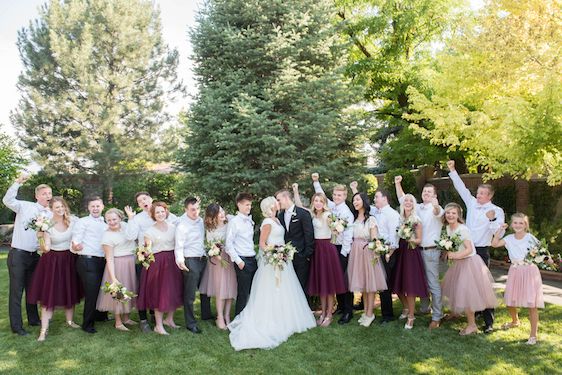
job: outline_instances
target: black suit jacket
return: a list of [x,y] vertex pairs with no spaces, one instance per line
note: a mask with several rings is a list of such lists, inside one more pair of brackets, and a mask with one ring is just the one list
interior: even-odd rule
[[285,230],[285,234],[284,238],[286,243],[290,242],[298,251],[297,256],[308,258],[314,253],[314,232],[311,215],[308,211],[300,207],[295,206],[294,212],[291,217],[291,221],[288,232],[286,228],[285,217],[285,210],[280,211],[278,215],[280,222]]

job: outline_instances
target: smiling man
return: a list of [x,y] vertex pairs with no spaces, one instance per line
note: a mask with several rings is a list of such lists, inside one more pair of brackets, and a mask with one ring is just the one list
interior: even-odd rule
[[[37,251],[39,246],[36,232],[32,230],[26,230],[26,225],[34,218],[40,215],[51,218],[52,214],[49,208],[49,204],[52,197],[52,190],[48,185],[42,184],[35,187],[35,194],[36,202],[30,202],[16,199],[19,187],[28,179],[29,175],[20,175],[8,190],[3,198],[3,203],[9,208],[16,213],[11,245],[7,261],[9,273],[9,309],[10,325],[13,332],[23,336],[28,334],[23,327],[21,312],[21,302],[24,289],[27,295],[27,289],[39,259]],[[41,325],[36,304],[26,304],[26,309],[29,325],[34,326]]]

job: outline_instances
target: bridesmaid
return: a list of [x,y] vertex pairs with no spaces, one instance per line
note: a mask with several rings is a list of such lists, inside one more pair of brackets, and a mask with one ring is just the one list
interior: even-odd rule
[[373,252],[368,247],[369,242],[378,237],[378,231],[376,219],[369,215],[370,207],[370,202],[366,193],[356,193],[352,199],[352,212],[355,218],[353,226],[353,239],[351,251],[349,257],[348,269],[349,287],[349,291],[363,293],[365,312],[359,320],[359,324],[366,327],[370,326],[375,319],[374,310],[376,291],[388,290],[386,280],[385,273],[381,265],[380,256],[375,256]]
[[75,222],[75,218],[71,216],[67,202],[61,196],[56,196],[49,202],[53,215],[54,226],[47,232],[38,232],[38,236],[43,236],[45,241],[40,250],[43,254],[40,258],[37,268],[32,278],[27,299],[29,303],[41,303],[41,330],[37,341],[45,341],[47,334],[50,320],[56,307],[61,307],[65,308],[66,324],[72,328],[80,328],[73,320],[74,308],[80,301],[83,296],[81,285],[76,270],[76,254],[69,252],[72,233],[72,228]]
[[144,237],[145,245],[150,246],[156,259],[147,270],[143,268],[136,307],[140,310],[154,309],[156,323],[154,331],[162,335],[168,335],[163,325],[174,328],[178,328],[174,321],[173,316],[176,309],[183,305],[183,277],[175,262],[174,250],[175,244],[175,225],[166,222],[169,213],[167,204],[163,202],[154,202],[150,211],[151,217],[156,223],[147,229]]
[[[202,277],[200,288],[200,293],[217,298],[216,299],[217,317],[216,324],[219,329],[226,330],[231,321],[230,314],[232,303],[237,294],[237,283],[236,276],[233,264],[229,256],[223,249],[220,256],[224,262],[214,259],[210,259]],[[215,241],[221,241],[226,244],[227,221],[227,217],[224,210],[220,205],[213,203],[206,208],[204,221],[206,230],[206,239],[208,242]]]
[[447,258],[453,260],[453,264],[447,271],[442,282],[442,294],[446,304],[454,313],[459,314],[464,311],[467,318],[467,325],[459,334],[463,336],[477,333],[478,329],[475,320],[475,311],[481,311],[487,308],[496,308],[497,300],[492,286],[493,280],[491,273],[481,258],[477,254],[468,228],[464,223],[462,216],[462,208],[457,203],[450,203],[445,206],[443,219],[446,226],[447,235],[459,234],[463,241],[457,252],[447,252]]
[[[308,282],[308,295],[320,297],[322,312],[317,321],[317,325],[324,327],[330,326],[333,316],[334,295],[344,293],[348,291],[345,278],[342,271],[336,246],[331,243],[331,232],[328,222],[331,213],[328,207],[328,202],[326,196],[322,193],[315,193],[312,197],[310,210],[314,228],[315,248],[311,259],[310,272]],[[297,183],[292,185],[296,205],[302,208],[302,203],[300,197]]]
[[[122,222],[123,216],[123,212],[115,208],[111,208],[105,213],[105,217],[108,228],[104,233],[102,239],[102,245],[105,255],[106,261],[106,265],[101,285],[103,286],[106,282],[113,284],[121,284],[127,288],[127,290],[137,294],[137,285],[134,252],[136,248],[135,239],[135,233],[127,234],[127,223]],[[138,324],[129,318],[129,314],[135,303],[135,298],[125,303],[117,302],[108,294],[100,290],[98,297],[96,309],[100,311],[109,311],[113,312],[115,319],[115,329],[122,331],[126,331],[130,330],[124,325],[133,325]],[[125,208],[130,221],[134,217],[134,213],[130,207]]]
[[538,267],[534,264],[524,263],[528,250],[540,242],[533,235],[529,233],[529,220],[526,214],[520,213],[515,213],[511,219],[511,227],[514,233],[500,239],[501,233],[508,227],[505,223],[494,235],[491,245],[494,247],[500,247],[504,246],[508,251],[511,263],[509,270],[504,296],[505,301],[512,319],[512,322],[507,323],[502,326],[503,330],[518,327],[520,324],[517,307],[529,308],[529,317],[531,324],[531,329],[530,336],[527,342],[528,346],[537,344],[537,338],[539,318],[538,308],[544,308],[544,298],[542,288],[542,279]]
[[398,295],[403,306],[403,310],[400,319],[407,319],[404,329],[413,329],[416,296],[417,297],[426,298],[429,296],[427,282],[425,275],[425,270],[420,248],[420,244],[422,239],[422,225],[420,219],[416,214],[416,200],[414,196],[410,194],[406,194],[400,208],[400,225],[407,221],[414,221],[414,236],[410,241],[400,238],[398,250],[396,250],[398,255],[393,280],[391,281],[392,291]]

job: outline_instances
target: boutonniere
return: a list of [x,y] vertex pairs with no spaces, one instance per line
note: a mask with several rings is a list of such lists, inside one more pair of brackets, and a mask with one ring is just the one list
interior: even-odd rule
[[297,216],[296,212],[292,212],[291,215],[292,218],[295,218]]

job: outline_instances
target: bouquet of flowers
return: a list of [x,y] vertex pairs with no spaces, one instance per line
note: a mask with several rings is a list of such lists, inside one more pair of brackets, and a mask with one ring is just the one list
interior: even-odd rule
[[332,244],[336,244],[337,238],[341,233],[343,233],[348,226],[348,222],[345,218],[341,218],[334,214],[331,214],[328,218],[329,229],[330,228],[332,232],[331,241]]
[[439,240],[436,240],[435,242],[438,250],[455,252],[458,251],[460,246],[464,242],[461,238],[459,233],[455,233],[451,235],[448,235],[445,228],[442,229]]
[[141,245],[136,248],[135,252],[134,252],[136,257],[137,263],[142,265],[145,269],[149,268],[151,263],[155,261],[155,257],[151,250],[151,246],[149,245],[145,246]]
[[293,260],[294,255],[297,251],[295,247],[292,244],[288,243],[284,245],[269,245],[263,249],[263,257],[266,264],[272,265],[275,269],[276,283],[278,287],[280,280],[280,271],[283,270],[287,263],[289,261]]
[[409,249],[413,249],[416,247],[412,240],[415,238],[415,229],[418,223],[418,222],[409,218],[401,223],[397,229],[398,236],[402,239],[407,240]]
[[215,241],[210,241],[206,242],[205,247],[206,254],[212,264],[214,264],[212,260],[214,258],[220,261],[222,267],[228,267],[228,262],[220,256],[225,247],[223,240],[217,240]]
[[113,299],[121,303],[125,303],[129,301],[137,295],[132,292],[127,290],[125,286],[119,283],[112,283],[106,282],[101,288],[104,293],[110,294]]
[[524,260],[525,263],[537,265],[538,268],[544,270],[556,271],[557,267],[552,256],[549,251],[545,239],[534,243],[529,250]]
[[[50,219],[46,217],[41,214],[31,219],[25,226],[25,230],[29,230],[29,229],[33,230],[37,232],[46,232],[54,226],[54,222]],[[45,241],[44,237],[39,237],[38,239],[40,247],[45,247]]]
[[368,249],[374,252],[375,253],[375,257],[372,262],[373,264],[377,264],[379,260],[379,256],[383,256],[390,253],[391,248],[388,242],[381,238],[379,238],[368,243]]

